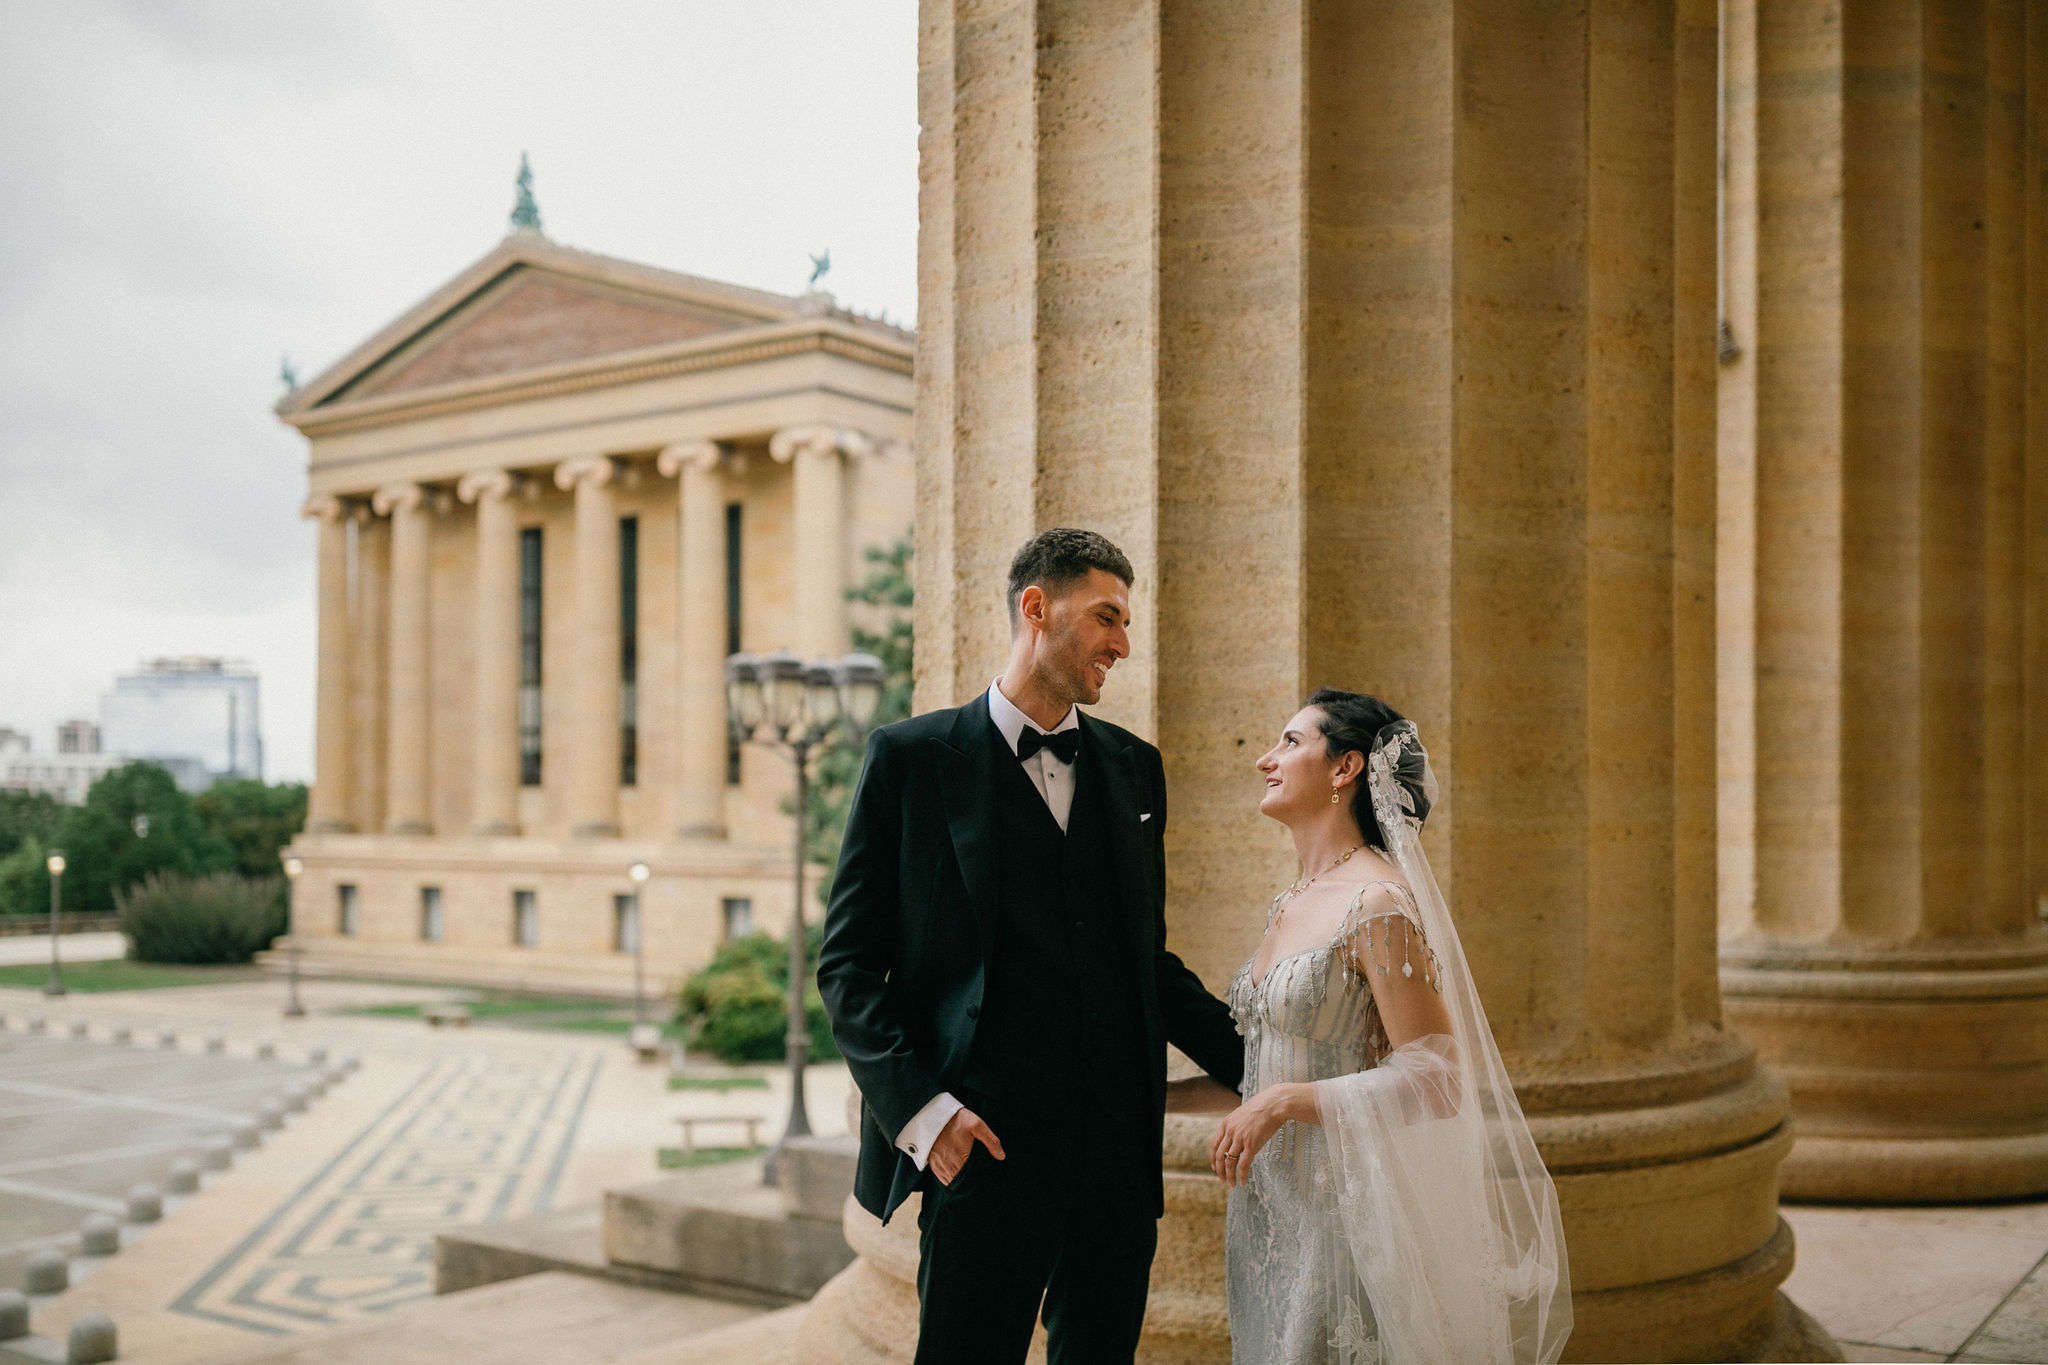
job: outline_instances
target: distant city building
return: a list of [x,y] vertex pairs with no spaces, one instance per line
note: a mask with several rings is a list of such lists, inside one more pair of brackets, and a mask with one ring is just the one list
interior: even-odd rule
[[121,676],[100,701],[100,739],[105,749],[134,758],[145,758],[165,765],[186,790],[202,790],[218,779],[262,777],[257,675],[247,664],[218,658],[189,656],[146,661],[137,673]]
[[57,730],[58,752],[62,754],[96,754],[101,752],[100,727],[93,720],[78,718],[60,723]]
[[0,789],[45,793],[67,804],[82,804],[94,781],[126,761],[119,755],[94,752],[71,752],[62,750],[64,727],[60,727],[60,751],[47,754],[34,753],[28,734],[9,728],[0,728]]

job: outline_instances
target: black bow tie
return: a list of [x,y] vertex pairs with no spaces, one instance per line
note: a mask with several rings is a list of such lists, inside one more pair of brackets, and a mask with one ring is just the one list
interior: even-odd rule
[[1078,727],[1047,734],[1027,725],[1020,733],[1017,748],[1017,755],[1020,761],[1027,761],[1042,749],[1049,751],[1064,764],[1072,765],[1077,759],[1081,736]]

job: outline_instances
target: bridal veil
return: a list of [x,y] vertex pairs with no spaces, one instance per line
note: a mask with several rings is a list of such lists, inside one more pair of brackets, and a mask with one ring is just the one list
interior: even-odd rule
[[[1432,953],[1453,1033],[1422,1037],[1393,1050],[1374,1068],[1315,1082],[1317,1101],[1336,1174],[1343,1236],[1377,1322],[1381,1359],[1402,1364],[1557,1361],[1572,1323],[1568,1271],[1556,1192],[1529,1131],[1481,1005],[1455,927],[1420,844],[1416,794],[1433,804],[1436,787],[1416,727],[1404,719],[1378,733],[1365,776],[1387,852],[1409,885],[1422,936]],[[1358,971],[1402,970],[1407,963],[1375,959],[1368,940]]]

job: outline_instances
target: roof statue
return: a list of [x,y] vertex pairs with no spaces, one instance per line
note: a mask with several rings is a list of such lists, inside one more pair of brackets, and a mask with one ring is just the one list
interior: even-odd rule
[[543,236],[541,216],[532,191],[533,178],[526,152],[522,152],[519,170],[516,180],[516,194],[515,203],[509,217],[509,227],[513,233]]
[[280,356],[279,374],[278,378],[288,392],[296,390],[299,386],[299,379],[296,369],[288,355]]
[[809,256],[813,266],[807,287],[812,290],[816,290],[820,280],[831,268],[830,250],[828,246],[823,254]]

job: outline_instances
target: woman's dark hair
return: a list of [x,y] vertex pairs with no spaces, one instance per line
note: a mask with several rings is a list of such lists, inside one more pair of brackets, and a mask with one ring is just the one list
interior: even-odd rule
[[[1386,727],[1407,718],[1375,696],[1322,687],[1309,696],[1303,706],[1317,708],[1323,715],[1318,728],[1325,741],[1328,755],[1334,761],[1354,751],[1369,762],[1375,740]],[[1395,766],[1395,776],[1412,798],[1417,824],[1425,820],[1431,805],[1422,785],[1424,766],[1421,754],[1403,749]],[[1364,776],[1355,785],[1351,809],[1366,846],[1383,849],[1390,846],[1376,818]]]

